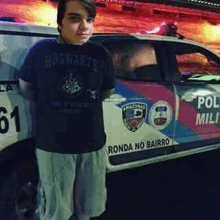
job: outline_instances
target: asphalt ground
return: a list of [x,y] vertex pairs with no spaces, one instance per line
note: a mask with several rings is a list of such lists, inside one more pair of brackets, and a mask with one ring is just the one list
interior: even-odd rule
[[[219,173],[220,161],[220,150],[207,152],[186,157],[141,167],[107,174],[107,190],[108,198],[106,206],[106,210],[100,217],[90,219],[93,220],[178,220],[219,220],[220,186],[220,177]],[[6,208],[9,216],[11,211],[10,208]],[[6,220],[7,218],[0,216],[0,220]],[[0,206],[3,206],[3,201],[0,200]]]
[[187,157],[138,168],[107,174],[107,179],[108,199],[105,212],[98,218],[91,218],[94,220],[160,220],[162,219],[177,220],[215,220],[219,219],[220,183],[219,169],[220,161],[220,151],[208,152]]

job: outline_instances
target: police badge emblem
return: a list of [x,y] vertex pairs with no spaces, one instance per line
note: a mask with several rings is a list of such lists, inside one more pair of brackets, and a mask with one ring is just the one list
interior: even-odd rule
[[124,124],[128,130],[132,131],[133,132],[137,131],[142,125],[146,118],[147,109],[147,105],[142,103],[128,103],[130,104],[123,105],[122,108],[122,116]]
[[151,126],[158,130],[161,130],[166,128],[170,123],[172,119],[172,108],[169,103],[168,103],[165,101],[159,101],[153,105],[150,110],[149,115],[149,122]]
[[78,73],[76,73],[78,72],[73,70],[66,74],[66,76],[61,79],[58,83],[58,86],[61,91],[67,96],[70,98],[74,98],[79,95],[83,91],[83,87],[82,80]]

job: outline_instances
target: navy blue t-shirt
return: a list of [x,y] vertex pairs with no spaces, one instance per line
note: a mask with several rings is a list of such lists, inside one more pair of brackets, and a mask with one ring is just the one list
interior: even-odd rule
[[111,56],[105,48],[95,43],[89,41],[82,45],[60,44],[51,39],[41,41],[34,45],[29,52],[23,65],[20,72],[20,78],[32,84],[39,92],[37,104],[37,129],[36,140],[38,149],[59,153],[68,153],[73,154],[91,152],[102,148],[106,142],[106,136],[104,130],[102,102],[100,95],[100,90],[111,89],[115,87],[115,78],[113,65]]

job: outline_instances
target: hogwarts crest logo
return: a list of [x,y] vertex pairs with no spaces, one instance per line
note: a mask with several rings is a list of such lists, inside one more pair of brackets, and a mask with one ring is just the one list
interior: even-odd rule
[[70,72],[66,74],[66,76],[61,79],[62,80],[58,82],[58,86],[61,91],[67,96],[70,98],[74,98],[81,94],[81,93],[83,90],[83,85],[82,80],[78,73],[75,71],[70,71]]

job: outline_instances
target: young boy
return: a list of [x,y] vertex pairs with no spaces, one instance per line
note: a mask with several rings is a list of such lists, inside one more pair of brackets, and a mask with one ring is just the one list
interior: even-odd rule
[[96,16],[96,7],[93,0],[59,0],[58,7],[57,22],[60,35],[56,41],[52,39],[40,41],[31,48],[21,69],[19,81],[22,94],[36,103],[37,120],[36,135],[36,141],[37,145],[36,152],[38,163],[40,178],[39,191],[38,193],[39,205],[37,212],[41,220],[67,220],[71,217],[78,220],[88,220],[92,217],[101,215],[105,211],[106,195],[106,188],[105,184],[106,172],[106,164],[107,152],[104,146],[106,142],[106,136],[104,130],[102,101],[113,93],[115,85],[115,81],[114,70],[111,57],[105,48],[99,45],[91,42],[89,40],[93,33],[94,20]]

